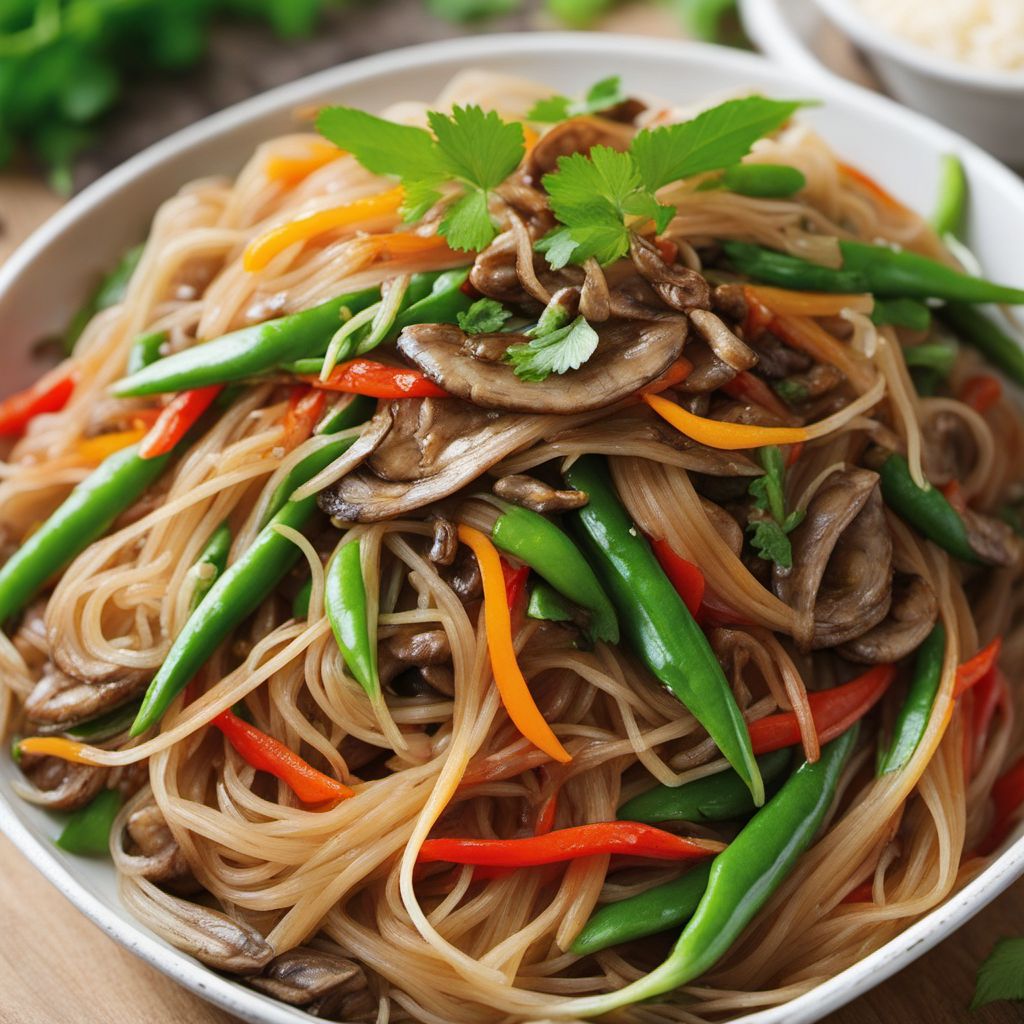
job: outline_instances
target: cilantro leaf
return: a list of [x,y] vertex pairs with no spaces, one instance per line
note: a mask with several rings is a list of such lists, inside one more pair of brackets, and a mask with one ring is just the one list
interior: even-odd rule
[[578,316],[571,324],[529,342],[510,346],[505,357],[513,365],[516,376],[525,381],[541,382],[553,373],[562,374],[577,368],[589,359],[597,347],[599,338],[597,333],[582,316]]
[[725,102],[702,113],[691,121],[641,132],[634,138],[631,148],[645,186],[653,191],[671,182],[700,173],[724,168],[737,163],[749,152],[754,142],[781,127],[798,108],[805,104],[801,101],[781,101],[755,95]]
[[479,106],[454,107],[451,116],[432,111],[428,113],[428,120],[436,138],[438,151],[450,175],[482,190],[492,189],[502,183],[515,169],[523,155],[524,141],[522,125],[517,122],[505,123],[495,111],[485,113]]
[[322,110],[316,120],[317,131],[340,148],[352,154],[363,167],[375,174],[396,176],[420,182],[440,183],[445,178],[444,167],[430,133],[421,128],[398,124],[354,108],[330,107]]
[[565,266],[571,259],[579,244],[573,238],[572,232],[567,228],[559,228],[550,232],[535,243],[534,250],[546,254],[549,265],[554,269],[559,269]]
[[467,310],[457,312],[457,321],[460,328],[469,334],[489,333],[499,331],[505,322],[513,314],[501,304],[492,298],[481,298],[474,302]]
[[972,1010],[991,1002],[999,1000],[1024,1000],[1024,937],[1002,939],[995,946],[992,952],[981,966],[978,973],[976,989],[971,1005]]
[[452,248],[463,250],[480,250],[486,247],[497,233],[489,213],[487,192],[479,189],[471,189],[449,206],[440,222],[439,230],[446,238]]
[[527,114],[527,120],[544,123],[553,123],[573,117],[601,112],[622,103],[626,98],[621,89],[621,77],[611,76],[597,82],[589,89],[584,98],[574,101],[565,96],[557,95],[538,101]]
[[776,446],[767,446],[760,449],[759,456],[765,473],[751,482],[748,489],[754,507],[748,521],[751,545],[761,557],[787,569],[792,567],[792,551],[788,534],[802,522],[805,516],[805,510],[794,510],[787,515],[785,505],[784,480],[784,463],[780,449]]

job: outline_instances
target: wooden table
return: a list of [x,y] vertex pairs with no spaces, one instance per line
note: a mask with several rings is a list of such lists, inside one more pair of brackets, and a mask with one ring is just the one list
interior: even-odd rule
[[[140,1024],[231,1024],[233,1019],[199,1000],[123,950],[66,902],[4,837],[0,840],[0,1024]],[[335,14],[332,29],[299,49],[283,49],[253,27],[216,37],[214,57],[202,70],[195,90],[154,82],[133,91],[129,108],[115,117],[102,149],[86,156],[75,175],[79,185],[171,130],[262,88],[363,53],[452,34],[442,23],[423,21],[419,0],[388,0],[378,15],[352,23]],[[990,1024],[1024,1023],[1024,1005],[999,1004],[968,1014],[976,968],[998,937],[1024,933],[1024,885],[1021,881],[955,935],[907,969],[829,1018],[830,1024]],[[59,201],[33,178],[0,175],[0,261],[21,238],[59,207]],[[639,6],[617,10],[609,27],[664,36],[675,31],[675,23],[664,15]],[[507,18],[499,27],[525,28],[529,18]]]

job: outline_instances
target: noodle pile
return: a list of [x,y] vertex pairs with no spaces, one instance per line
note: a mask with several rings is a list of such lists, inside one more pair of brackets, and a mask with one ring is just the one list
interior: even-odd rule
[[[561,628],[525,618],[515,637],[519,660],[541,712],[574,759],[557,766],[513,729],[494,687],[479,603],[463,602],[448,572],[427,556],[434,525],[422,509],[406,517],[327,530],[327,545],[291,531],[313,578],[308,620],[292,619],[285,595],[273,595],[213,658],[152,734],[102,745],[105,784],[133,793],[114,823],[112,849],[123,901],[143,923],[190,950],[173,900],[204,902],[257,929],[277,955],[308,944],[352,958],[365,972],[366,986],[344,1005],[345,1020],[448,1022],[562,1020],[564,997],[613,991],[657,965],[667,947],[661,937],[581,958],[566,951],[595,908],[677,876],[672,866],[610,868],[607,855],[580,859],[555,872],[535,867],[480,881],[469,866],[428,872],[416,867],[418,848],[431,833],[509,838],[556,792],[556,828],[614,819],[618,805],[658,782],[673,786],[720,771],[725,764],[700,725],[624,646],[576,647]],[[924,737],[902,771],[874,777],[874,736],[857,748],[818,840],[727,956],[696,986],[613,1017],[646,1024],[721,1020],[799,996],[877,948],[969,881],[986,863],[971,853],[991,823],[990,786],[1021,742],[1015,685],[965,766],[970,701],[952,699],[956,666],[1001,633],[1005,665],[1024,657],[1022,563],[968,578],[950,557],[887,512],[896,566],[923,579],[935,595],[948,638],[940,686]],[[0,525],[12,545],[25,536],[90,472],[75,443],[131,416],[134,400],[109,397],[138,333],[166,330],[171,351],[401,275],[465,265],[466,256],[445,249],[381,259],[365,237],[400,226],[397,212],[280,252],[258,273],[242,268],[243,247],[270,227],[380,191],[382,181],[343,155],[292,183],[267,177],[268,160],[303,156],[312,138],[298,133],[263,144],[235,180],[197,180],[161,206],[124,301],[93,318],[74,352],[77,386],[65,410],[37,417],[0,469]],[[288,390],[270,378],[246,387],[134,509],[80,555],[0,649],[5,728],[25,732],[22,706],[52,657],[84,679],[153,675],[189,615],[196,558],[218,523],[232,524],[232,560],[253,541],[271,492],[325,437],[296,441],[282,428]],[[710,591],[744,623],[716,633],[738,703],[748,721],[804,706],[806,694],[848,678],[831,652],[801,649],[814,624],[765,586],[703,492],[704,455],[623,431],[622,412],[550,422],[490,473],[523,473],[591,453],[607,454],[618,494],[639,527],[700,567]],[[983,416],[950,397],[918,397],[902,356],[902,330],[876,327],[865,314],[847,310],[841,318],[790,317],[792,334],[834,357],[856,397],[884,379],[885,397],[877,407],[808,447],[786,475],[789,505],[806,509],[832,471],[857,463],[868,439],[904,450],[915,478],[936,477],[924,434],[937,417],[949,417],[972,450],[969,472],[958,481],[965,500],[987,510],[1019,491],[1024,477],[1024,419],[1008,398]],[[919,216],[879,197],[844,169],[820,139],[798,125],[756,145],[756,159],[797,167],[808,179],[799,199],[758,199],[679,183],[662,192],[678,213],[665,233],[694,270],[718,240],[736,238],[836,266],[837,239],[887,240],[952,264],[952,258]],[[358,538],[381,646],[411,629],[443,631],[451,652],[449,687],[385,688],[385,701],[373,704],[347,671],[325,614],[323,558],[340,542]],[[309,809],[284,784],[252,770],[209,722],[240,701],[260,728],[357,793],[332,807]],[[155,803],[187,870],[192,889],[158,885],[125,828],[133,813]],[[471,102],[520,118],[546,88],[474,71],[455,80],[434,107]],[[459,520],[486,529],[496,516],[488,501],[461,500]],[[981,367],[978,358],[962,350],[952,376],[953,389]],[[426,106],[412,102],[387,112],[393,119],[422,124]],[[651,106],[637,123],[671,123],[684,113]],[[874,902],[842,903],[846,893],[871,881]],[[900,695],[894,687],[876,717],[890,726]],[[338,478],[334,465],[308,486],[314,492]],[[45,792],[25,780],[22,795],[45,804]]]

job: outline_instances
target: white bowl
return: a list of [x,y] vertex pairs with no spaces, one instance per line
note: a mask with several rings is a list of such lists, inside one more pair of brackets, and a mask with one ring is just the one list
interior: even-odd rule
[[[804,115],[846,158],[862,164],[908,203],[928,209],[935,191],[939,154],[959,150],[974,188],[969,233],[977,254],[996,278],[1024,287],[1024,265],[1018,256],[1018,239],[1024,235],[1024,183],[970,143],[885,99],[835,80],[810,82],[759,57],[715,47],[643,38],[554,33],[481,37],[444,42],[376,56],[312,76],[208,118],[143,152],[84,191],[32,236],[0,270],[0,321],[4,326],[5,375],[12,389],[29,374],[28,351],[37,338],[62,327],[100,269],[113,264],[124,247],[141,239],[158,202],[196,175],[236,172],[257,141],[292,128],[291,110],[307,104],[340,101],[375,110],[402,98],[434,96],[455,72],[476,65],[545,81],[563,92],[574,93],[613,71],[621,73],[628,88],[684,101],[750,87],[779,96],[820,96],[828,105],[808,110]],[[52,845],[59,828],[55,817],[20,801],[10,789],[15,767],[0,757],[0,827],[68,899],[118,941],[191,990],[254,1024],[294,1024],[311,1018],[208,970],[141,927],[118,903],[111,864],[72,857]],[[743,1016],[743,1024],[803,1024],[816,1020],[875,985],[939,942],[1024,873],[1024,841],[1018,840],[962,891],[869,957],[791,1003]]]
[[911,108],[926,114],[962,133],[1006,162],[1024,168],[1024,74],[981,69],[939,56],[878,26],[863,14],[854,0],[816,0],[818,7],[855,42],[890,93]]

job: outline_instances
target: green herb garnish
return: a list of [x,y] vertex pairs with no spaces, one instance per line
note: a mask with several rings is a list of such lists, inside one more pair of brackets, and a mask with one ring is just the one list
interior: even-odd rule
[[786,514],[784,487],[784,463],[781,451],[778,446],[767,446],[760,449],[759,455],[764,474],[751,482],[748,491],[753,500],[754,509],[749,517],[748,530],[751,534],[751,544],[760,556],[786,569],[792,568],[792,551],[788,534],[799,525],[806,513],[801,509]]
[[468,334],[476,334],[497,332],[513,314],[493,298],[481,298],[473,303],[468,310],[457,312],[457,319],[459,327]]
[[1024,937],[1002,939],[995,946],[992,952],[980,967],[978,974],[975,993],[971,1005],[972,1010],[991,1002],[1002,1000],[1024,1000]]
[[505,357],[513,365],[516,376],[525,381],[540,383],[553,373],[562,374],[578,368],[589,359],[598,346],[599,336],[582,315],[577,317],[571,323],[552,331],[533,337],[531,341],[510,346]]
[[527,120],[545,123],[552,123],[583,115],[599,113],[617,105],[626,99],[621,89],[621,80],[619,76],[611,76],[596,83],[590,88],[582,99],[574,100],[562,95],[556,95],[537,102],[527,114]]

